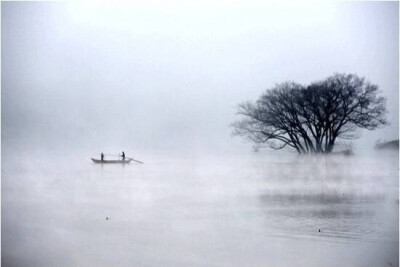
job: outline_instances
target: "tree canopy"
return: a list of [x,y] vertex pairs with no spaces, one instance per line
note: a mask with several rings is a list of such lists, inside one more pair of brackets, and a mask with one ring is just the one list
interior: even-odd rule
[[285,147],[292,147],[299,153],[331,153],[337,139],[353,139],[358,137],[357,129],[361,128],[372,130],[387,124],[385,117],[386,112],[385,99],[381,96],[377,85],[371,83],[353,74],[336,74],[325,79],[306,86],[293,82],[286,82],[278,84],[273,88],[265,92],[255,103],[249,102],[242,103],[238,107],[238,113],[243,118],[233,123],[233,134],[244,137],[257,144],[265,144],[274,149],[281,149]]

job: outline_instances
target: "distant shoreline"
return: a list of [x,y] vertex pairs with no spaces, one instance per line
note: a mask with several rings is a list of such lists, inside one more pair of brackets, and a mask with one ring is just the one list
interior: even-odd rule
[[384,149],[399,149],[399,140],[394,140],[390,141],[379,142],[375,145],[375,149],[383,150]]

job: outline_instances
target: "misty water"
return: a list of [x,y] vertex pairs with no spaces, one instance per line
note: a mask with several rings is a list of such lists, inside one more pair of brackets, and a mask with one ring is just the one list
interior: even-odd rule
[[293,153],[272,151],[246,154],[180,153],[139,153],[135,156],[145,164],[113,165],[93,164],[89,158],[95,154],[77,152],[63,155],[47,152],[28,151],[12,156],[8,154],[2,161],[2,266],[398,266],[398,151],[359,153],[353,156],[300,157]]

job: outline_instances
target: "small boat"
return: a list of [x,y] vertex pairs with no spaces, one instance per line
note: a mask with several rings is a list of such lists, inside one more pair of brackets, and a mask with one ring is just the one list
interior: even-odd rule
[[100,163],[104,164],[115,163],[123,163],[121,164],[129,163],[133,160],[132,159],[118,160],[103,160],[91,158],[94,163]]

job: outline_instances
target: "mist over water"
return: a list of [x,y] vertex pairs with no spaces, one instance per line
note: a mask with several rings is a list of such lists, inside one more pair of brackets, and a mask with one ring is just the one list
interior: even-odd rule
[[[247,1],[232,3],[221,1],[190,2],[164,1],[159,3],[138,1],[126,5],[104,2],[92,4],[74,2],[1,2],[2,59],[1,104],[2,225],[1,234],[2,266],[306,266],[398,266],[399,202],[399,151],[372,151],[375,141],[398,139],[399,126],[398,2],[359,2],[289,3]],[[238,119],[235,106],[244,101],[254,101],[269,88],[280,82],[295,81],[305,85],[327,77],[335,72],[354,73],[378,85],[387,101],[389,126],[372,131],[361,131],[353,144],[355,156],[300,156],[289,151],[262,150],[258,153],[252,152],[251,145],[231,136],[230,123]],[[89,158],[100,158],[100,153],[117,154],[123,151],[145,164],[109,165],[94,164]],[[348,147],[337,144],[337,151]]]
[[186,154],[179,155],[143,154],[145,164],[113,165],[94,164],[80,151],[75,157],[58,155],[49,151],[46,153],[20,153],[12,157],[3,158],[2,181],[2,263],[6,266],[255,266],[398,266],[398,151],[374,152],[352,156],[300,157],[293,153],[282,152],[264,153],[220,154],[206,153],[191,157]]

